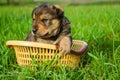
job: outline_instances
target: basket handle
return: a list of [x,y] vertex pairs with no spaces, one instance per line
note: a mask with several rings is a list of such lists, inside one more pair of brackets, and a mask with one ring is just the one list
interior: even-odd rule
[[72,50],[72,48],[70,52],[75,55],[82,55],[86,52],[88,48],[88,44],[85,42],[84,41],[82,48],[81,49],[76,51],[77,50]]

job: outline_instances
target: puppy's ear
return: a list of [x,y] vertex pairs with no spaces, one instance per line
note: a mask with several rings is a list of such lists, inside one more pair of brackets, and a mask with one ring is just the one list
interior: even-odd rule
[[65,25],[71,24],[70,23],[70,21],[66,18],[68,17],[64,17],[62,20],[62,24]]
[[35,16],[35,10],[36,10],[38,6],[37,6],[33,9],[32,13],[32,17],[34,20]]
[[[64,14],[63,8],[62,10],[58,5],[55,5],[56,12],[59,18],[63,18]],[[54,8],[54,7],[53,6],[53,8]]]

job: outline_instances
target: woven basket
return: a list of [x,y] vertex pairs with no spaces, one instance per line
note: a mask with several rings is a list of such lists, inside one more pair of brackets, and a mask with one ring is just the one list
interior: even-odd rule
[[73,40],[73,43],[71,53],[69,53],[66,55],[62,54],[64,53],[59,53],[58,48],[56,45],[41,43],[36,42],[20,41],[7,41],[6,44],[7,46],[11,47],[15,50],[16,54],[17,61],[18,65],[23,66],[29,65],[31,64],[33,60],[38,64],[42,64],[46,61],[54,61],[56,62],[55,65],[59,65],[66,66],[74,67],[78,66],[80,62],[80,58],[81,54],[83,54],[87,49],[87,43],[83,41],[75,40]]

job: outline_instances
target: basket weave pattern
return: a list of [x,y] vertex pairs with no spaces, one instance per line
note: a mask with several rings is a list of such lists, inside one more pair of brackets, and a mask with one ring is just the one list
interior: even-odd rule
[[[17,44],[9,45],[13,47],[15,51],[18,64],[18,65],[23,66],[25,66],[31,64],[32,60],[35,60],[35,62],[41,64],[45,62],[46,61],[52,61],[53,59],[59,62],[55,64],[58,65],[68,66],[75,67],[79,65],[80,61],[80,55],[75,55],[71,53],[66,54],[68,55],[63,55],[63,53],[59,53],[59,51],[57,50],[55,45],[49,45],[51,44],[47,45],[47,44],[45,45],[41,43],[35,43],[40,45],[38,46],[30,45],[28,44],[34,43],[36,42],[27,42],[27,45],[23,45],[25,44],[21,42],[23,41],[20,42],[19,40]],[[80,41],[76,40],[73,41],[72,49],[75,50],[80,50],[83,45],[84,44]],[[15,40],[14,42],[16,43]],[[13,43],[12,41],[11,43]]]

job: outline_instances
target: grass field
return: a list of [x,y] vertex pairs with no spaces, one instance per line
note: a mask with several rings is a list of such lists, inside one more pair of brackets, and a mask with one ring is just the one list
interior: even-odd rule
[[107,4],[108,5],[103,4],[105,5],[82,5],[78,6],[76,5],[62,6],[65,12],[65,15],[68,17],[71,22],[71,27],[73,39],[77,39],[86,41],[88,43],[89,47],[89,48],[86,54],[84,54],[81,58],[81,62],[80,67],[72,69],[73,68],[58,67],[52,68],[54,67],[50,67],[46,69],[43,65],[33,71],[30,71],[17,65],[16,60],[15,54],[13,50],[5,46],[6,41],[11,40],[24,40],[27,35],[27,34],[31,28],[32,22],[31,15],[32,9],[33,9],[35,5],[23,6],[0,6],[0,80],[83,80],[119,80],[120,76],[120,5],[118,4],[111,5]]

